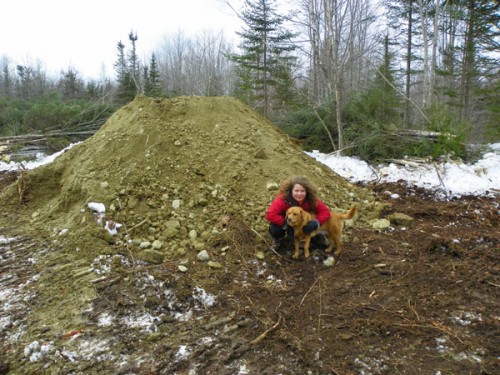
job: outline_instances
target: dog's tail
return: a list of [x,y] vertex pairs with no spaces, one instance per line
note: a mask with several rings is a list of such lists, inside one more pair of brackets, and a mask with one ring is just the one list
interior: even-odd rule
[[339,214],[339,217],[343,220],[348,220],[353,218],[356,212],[356,207],[354,206],[352,207],[351,207],[349,211],[345,214]]

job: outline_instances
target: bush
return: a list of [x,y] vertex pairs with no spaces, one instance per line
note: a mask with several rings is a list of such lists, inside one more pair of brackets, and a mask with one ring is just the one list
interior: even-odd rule
[[331,112],[324,106],[316,109],[312,108],[304,108],[300,110],[287,113],[286,115],[277,121],[277,125],[287,134],[297,139],[301,140],[302,148],[307,151],[316,150],[327,153],[333,150],[330,140],[325,128],[318,117],[318,116],[327,124],[333,123]]
[[116,109],[108,104],[101,101],[91,101],[82,99],[64,100],[60,98],[57,94],[52,94],[29,101],[27,100],[16,100],[8,98],[4,98],[0,99],[0,135],[16,135],[30,133],[45,133],[51,131],[78,130],[84,127],[91,129],[98,129]]
[[356,156],[364,160],[371,161],[381,161],[392,158],[400,158],[405,154],[407,143],[406,139],[397,134],[397,130],[394,126],[381,124],[376,122],[370,123],[358,123],[352,124],[345,130],[346,139],[350,140],[350,146],[346,150],[346,155]]
[[433,105],[426,110],[429,121],[428,130],[441,133],[438,138],[430,140],[423,140],[418,144],[412,143],[408,151],[411,156],[430,156],[436,158],[445,155],[453,155],[465,159],[467,158],[467,152],[465,142],[468,134],[471,128],[469,123],[463,122],[459,122],[456,118],[455,114],[449,110],[447,110],[443,104],[439,105]]
[[[424,136],[404,134],[397,126],[385,123],[377,110],[377,100],[371,95],[361,95],[358,99],[354,100],[346,107],[345,114],[347,121],[345,134],[350,146],[347,153],[369,161],[378,161],[408,157],[431,157],[436,158],[446,155],[467,159],[467,154],[465,143],[466,135],[470,128],[467,124],[456,121],[452,113],[446,110],[444,106],[434,106],[427,109],[427,117],[430,122],[425,130],[440,133],[437,138],[425,138]],[[398,118],[394,113],[389,118],[396,119]]]
[[17,100],[9,98],[0,98],[0,136],[9,136],[22,134],[26,132],[23,121],[24,115],[29,109],[32,104],[22,100]]

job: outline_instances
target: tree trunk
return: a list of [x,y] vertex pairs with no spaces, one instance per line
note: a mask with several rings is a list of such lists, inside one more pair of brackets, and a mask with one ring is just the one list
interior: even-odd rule
[[422,29],[422,37],[423,59],[423,88],[422,99],[423,109],[427,106],[430,101],[430,87],[429,54],[429,43],[427,31],[427,2],[424,4],[422,0],[417,0],[419,8],[420,22]]
[[474,74],[474,62],[475,58],[474,53],[474,20],[475,14],[474,10],[475,4],[475,0],[468,0],[467,5],[468,14],[467,27],[465,36],[464,57],[462,68],[462,77],[460,95],[461,110],[460,113],[460,119],[464,119],[468,118],[469,112],[469,107],[471,88],[471,84]]
[[405,117],[404,119],[405,127],[410,127],[410,93],[411,71],[411,64],[412,42],[412,31],[413,23],[412,19],[413,15],[412,8],[413,10],[413,1],[411,0],[409,2],[408,26],[407,45],[406,68],[406,92],[405,94],[408,100],[405,101]]
[[435,12],[433,26],[433,44],[431,65],[430,78],[430,85],[429,90],[431,95],[429,99],[434,103],[434,96],[436,75],[437,57],[437,51],[438,35],[440,31],[439,18],[440,20],[440,0],[435,0]]

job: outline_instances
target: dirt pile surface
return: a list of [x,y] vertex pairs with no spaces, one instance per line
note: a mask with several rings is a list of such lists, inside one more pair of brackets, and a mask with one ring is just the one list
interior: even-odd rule
[[[12,186],[3,196],[3,203],[18,205],[20,200],[30,212],[33,225],[41,223],[50,225],[52,231],[67,231],[66,237],[74,237],[74,247],[81,247],[92,243],[99,253],[108,241],[96,242],[93,219],[81,212],[88,211],[88,202],[98,202],[106,205],[105,219],[127,226],[119,234],[132,227],[134,238],[159,240],[167,246],[166,251],[186,246],[178,241],[193,229],[204,240],[210,239],[222,216],[235,215],[263,236],[268,228],[263,215],[271,199],[275,196],[277,184],[289,175],[302,174],[310,176],[318,185],[322,197],[331,208],[345,208],[353,204],[365,205],[374,200],[368,191],[355,187],[303,153],[293,141],[268,122],[237,100],[229,98],[184,97],[171,100],[160,100],[139,96],[136,100],[120,110],[91,138],[69,150],[50,165],[22,175],[17,186]],[[81,243],[90,233],[91,238],[85,243]]]
[[[0,374],[62,373],[141,374],[372,374],[497,373],[498,367],[499,236],[498,202],[492,199],[472,198],[440,203],[424,191],[393,185],[354,186],[304,154],[294,142],[238,101],[228,98],[182,98],[161,101],[140,97],[116,113],[95,136],[69,150],[52,164],[30,172],[5,174],[0,181],[0,203],[3,209],[0,221]],[[267,225],[262,215],[276,192],[276,184],[290,174],[306,174],[319,186],[322,199],[333,209],[345,209],[356,203],[361,214],[353,227],[345,228],[344,253],[332,266],[320,249],[309,259],[291,260],[290,253],[267,252]],[[392,225],[384,229],[372,229],[372,219],[388,219]]]

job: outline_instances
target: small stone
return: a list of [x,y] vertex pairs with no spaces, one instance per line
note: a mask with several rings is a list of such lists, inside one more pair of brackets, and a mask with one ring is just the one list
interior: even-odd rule
[[328,258],[323,261],[323,264],[328,267],[330,267],[334,265],[335,261],[334,257],[330,256]]
[[412,217],[402,213],[395,213],[391,215],[388,218],[392,224],[400,226],[408,227],[413,223],[414,219]]
[[178,268],[179,271],[183,273],[185,273],[189,270],[188,269],[187,267],[183,265],[179,265]]
[[277,183],[273,182],[268,182],[266,186],[267,190],[269,191],[273,191],[278,190],[279,187]]
[[152,247],[153,249],[157,250],[161,249],[162,245],[163,245],[161,241],[157,240],[155,240],[154,242],[153,240]]
[[193,241],[192,247],[193,245],[194,249],[199,251],[204,250],[202,249],[206,247],[206,246],[205,242],[195,241],[194,243]]
[[147,249],[151,247],[151,242],[147,241],[144,241],[140,243],[139,247],[142,249]]
[[222,267],[222,265],[218,262],[212,261],[210,261],[207,263],[210,268],[219,269],[223,268]]
[[198,260],[203,261],[207,261],[209,259],[209,255],[207,251],[206,250],[202,250],[202,251],[198,253],[197,258]]
[[179,229],[171,227],[167,227],[163,232],[163,236],[166,238],[171,238],[176,237],[179,232]]
[[138,258],[144,261],[154,264],[159,264],[163,263],[165,257],[164,254],[158,251],[154,250],[147,249],[147,250],[142,251],[138,254]]
[[136,197],[132,196],[128,198],[127,202],[127,206],[129,209],[133,209],[138,205],[139,201]]
[[389,228],[390,226],[390,221],[386,219],[377,219],[372,222],[372,228],[378,230],[384,230]]
[[189,234],[189,238],[192,240],[196,239],[198,235],[196,231],[196,229],[195,231],[194,229],[190,231]]
[[260,260],[266,259],[265,258],[265,254],[261,251],[260,251],[256,253],[256,258]]

